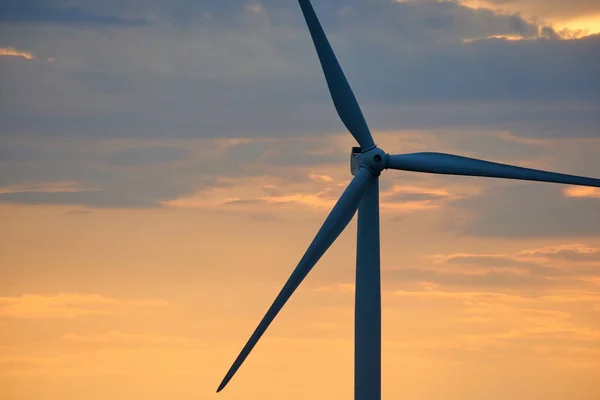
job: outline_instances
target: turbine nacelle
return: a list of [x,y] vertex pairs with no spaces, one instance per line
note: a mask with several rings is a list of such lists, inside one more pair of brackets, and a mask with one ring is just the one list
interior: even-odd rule
[[382,170],[386,168],[388,155],[382,150],[376,146],[374,146],[363,152],[361,147],[353,147],[351,152],[350,163],[351,171],[352,175],[356,175],[357,171],[362,167],[366,168],[375,176],[379,176]]

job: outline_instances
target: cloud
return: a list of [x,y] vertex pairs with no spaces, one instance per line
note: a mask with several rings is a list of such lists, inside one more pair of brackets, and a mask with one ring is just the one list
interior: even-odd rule
[[[32,144],[20,138],[5,138],[0,155],[0,202],[18,204],[77,205],[102,208],[159,207],[175,200],[194,197],[197,192],[201,197],[212,191],[217,198],[215,204],[223,204],[236,199],[266,202],[285,195],[325,196],[327,201],[336,200],[345,185],[338,177],[315,173],[317,167],[327,166],[328,174],[340,171],[339,163],[344,162],[343,175],[345,180],[349,177],[346,151],[340,151],[334,137],[327,135],[318,139],[293,140],[279,139],[233,139],[170,141],[139,140],[63,141],[37,141]],[[278,190],[277,185],[285,185],[285,191]],[[286,203],[294,198],[282,199]],[[252,185],[261,190],[256,191]]]
[[[568,287],[575,288],[593,287],[578,278],[578,271],[560,268],[529,261],[521,261],[504,256],[470,255],[452,255],[443,259],[444,266],[402,267],[382,266],[382,278],[390,287],[420,289],[424,292],[410,292],[417,296],[438,296],[468,300],[472,295],[482,297],[489,296],[508,301],[510,296],[520,293],[531,295],[532,291],[542,298],[539,293],[554,293],[553,291]],[[343,283],[317,287],[312,290],[318,292],[353,293],[355,285]],[[577,295],[571,298],[574,302],[597,301],[598,296]],[[557,302],[569,301],[570,295],[558,295],[552,299]],[[519,301],[528,301],[526,296],[521,299],[517,296],[512,300]],[[598,276],[598,271],[588,271],[590,276]],[[489,290],[487,295],[476,291]],[[552,297],[544,297],[545,302]]]
[[599,299],[598,293],[594,292],[574,291],[564,291],[558,290],[553,294],[543,294],[538,296],[524,295],[516,293],[505,293],[490,291],[470,291],[466,290],[462,291],[450,290],[422,290],[418,291],[400,290],[394,290],[387,293],[391,296],[403,297],[448,299],[463,300],[468,301],[464,305],[471,307],[476,306],[486,306],[503,303],[508,304],[523,305],[528,309],[539,300],[546,302],[557,303],[593,303]]
[[[220,179],[222,183],[229,182],[226,186],[200,189],[195,194],[164,202],[163,205],[171,207],[217,209],[225,209],[241,211],[264,211],[275,205],[284,210],[295,210],[299,208],[321,212],[327,212],[331,210],[349,183],[346,176],[343,181],[329,176],[325,179],[320,175],[309,173],[308,178],[302,177],[294,179],[294,173],[292,172],[285,176],[257,176],[233,179]],[[382,190],[381,195],[380,208],[383,213],[405,213],[438,208],[443,205],[443,201],[454,197],[443,190],[404,186],[392,186],[391,190]],[[399,198],[398,193],[408,194],[408,198]]]
[[0,202],[11,204],[46,205],[82,205],[99,208],[135,208],[140,207],[151,208],[155,208],[159,206],[156,202],[148,198],[144,200],[139,196],[130,197],[126,194],[122,193],[99,190],[93,191],[61,192],[27,192],[5,193],[0,194]]
[[528,16],[535,16],[550,19],[555,19],[562,20],[575,18],[579,16],[591,15],[600,13],[600,6],[596,0],[578,0],[567,2],[559,0],[464,0],[463,3],[472,6],[482,6],[513,12],[520,11]]
[[[220,209],[235,206],[238,211],[247,211],[251,209],[257,211],[265,210],[268,205],[275,205],[283,209],[295,209],[299,207],[311,210],[329,211],[334,205],[346,182],[340,187],[337,181],[322,181],[315,183],[313,179],[305,177],[296,180],[273,176],[256,176],[236,179],[221,179],[220,181],[226,184],[226,187],[203,188],[193,195],[162,203],[170,207]],[[317,185],[327,185],[324,187],[314,187]]]
[[[314,50],[297,5],[263,0],[260,13],[248,12],[243,5],[260,3],[228,1],[182,2],[175,3],[118,1],[91,3],[62,1],[9,3],[15,13],[35,15],[75,9],[82,15],[110,15],[125,19],[149,18],[154,22],[122,30],[107,25],[102,31],[82,25],[35,23],[33,18],[1,23],[8,42],[30,50],[44,60],[52,50],[56,63],[5,63],[0,89],[12,95],[1,109],[0,186],[30,185],[52,182],[76,182],[86,190],[46,192],[35,190],[0,194],[0,203],[43,204],[120,208],[155,207],[221,190],[224,185],[221,176],[254,180],[272,174],[275,180],[287,175],[296,184],[310,176],[324,175],[341,184],[341,176],[314,167],[319,164],[334,169],[348,161],[347,148],[331,138],[331,133],[345,132],[333,109]],[[449,133],[437,144],[527,162],[532,154],[550,157],[553,138],[597,137],[600,109],[596,55],[600,36],[574,40],[540,39],[542,25],[514,14],[506,15],[487,9],[476,9],[450,2],[407,3],[343,1],[315,5],[374,130],[418,130],[413,137],[423,136],[423,129]],[[261,193],[229,193],[221,199],[236,207],[258,200],[293,205],[321,204],[322,210],[333,203],[340,191],[323,192],[328,186],[307,186]],[[382,210],[394,212],[440,208],[470,196],[473,192],[452,190],[443,195],[429,191],[397,192],[382,204]],[[516,35],[527,40],[514,42],[485,39],[464,43],[464,39],[485,38],[499,35]],[[505,131],[505,144],[487,139],[490,131]],[[451,143],[457,131],[470,131],[473,136]],[[422,139],[412,140],[423,148],[433,144]],[[396,141],[403,149],[409,141]]]
[[78,182],[41,182],[43,183],[12,185],[13,186],[0,187],[0,194],[19,193],[37,192],[42,193],[71,193],[75,192],[86,191],[86,188],[81,186]]
[[399,202],[397,203],[408,202],[422,202],[427,203],[437,201],[449,200],[462,197],[454,194],[443,188],[431,188],[414,186],[400,185],[393,185],[390,189],[383,191],[380,195],[383,201],[392,203]]
[[48,1],[30,0],[23,0],[19,1],[7,1],[0,5],[0,22],[19,23],[79,25],[86,24],[104,26],[134,26],[143,25],[146,21],[140,18],[129,19],[115,14],[111,15],[106,15],[95,13],[87,8],[90,5],[82,2],[71,2],[59,0]]
[[133,166],[142,166],[150,164],[152,165],[171,162],[175,161],[179,161],[186,158],[188,152],[185,148],[172,146],[138,146],[136,147],[127,147],[113,150],[106,158],[106,161],[112,165]]
[[[0,89],[15,94],[0,114],[5,132],[84,137],[175,137],[294,136],[344,130],[335,116],[312,45],[296,3],[262,2],[264,13],[246,13],[244,3],[211,1],[200,4],[185,1],[176,3],[129,3],[107,2],[103,5],[76,3],[92,15],[158,15],[156,22],[130,30],[110,29],[101,32],[77,27],[35,27],[26,30],[21,24],[7,24],[2,31],[17,44],[42,55],[50,49],[62,58],[45,69],[6,65]],[[344,7],[353,7],[359,16],[340,16],[341,2],[322,3],[316,6],[372,126],[377,129],[405,127],[480,126],[490,123],[506,126],[542,124],[539,135],[564,129],[561,135],[572,134],[573,128],[598,124],[598,39],[593,37],[577,40],[539,40],[541,26],[515,15],[503,15],[491,10],[478,10],[450,2],[405,3],[344,1]],[[43,14],[48,7],[61,8],[64,3],[25,2],[34,14]],[[464,44],[463,39],[519,34],[525,41],[479,40]],[[62,41],[64,29],[82,29],[81,34]],[[575,110],[549,103],[578,101]],[[192,21],[181,28],[181,20]],[[207,20],[202,16],[207,13],[214,16]],[[62,102],[51,101],[60,95]]]
[[525,250],[519,253],[520,256],[527,257],[540,257],[548,259],[554,259],[572,262],[579,262],[600,261],[600,249],[580,244],[571,244],[569,245],[564,245],[549,247]]
[[578,236],[596,236],[600,234],[600,213],[598,213],[598,199],[592,198],[576,198],[562,196],[560,189],[549,184],[518,184],[509,186],[489,187],[479,195],[468,198],[456,200],[452,206],[469,212],[471,216],[470,220],[462,227],[458,228],[463,234],[488,237],[555,237]]
[[[75,143],[57,141],[52,143],[41,141],[31,144],[23,143],[20,139],[3,141],[3,149],[0,153],[0,202],[18,204],[76,205],[104,208],[158,207],[164,201],[195,190],[200,186],[214,180],[218,173],[216,161],[211,173],[213,158],[221,154],[217,151],[211,156],[212,148],[199,148],[199,143],[188,143],[188,149],[173,145],[153,145],[147,142],[129,143],[106,141],[82,141]],[[226,165],[230,173],[239,168],[239,164]]]
[[141,300],[114,299],[95,294],[60,293],[53,295],[25,294],[18,297],[0,297],[0,318],[21,319],[75,318],[84,316],[105,315],[114,315],[124,312],[149,308],[164,307],[167,303],[162,300],[140,299]]
[[256,13],[263,11],[263,9],[260,3],[248,3],[244,5],[244,9],[249,12]]
[[[592,329],[565,324],[561,326],[552,326],[530,327],[519,329],[513,329],[502,332],[480,335],[463,335],[459,342],[470,347],[474,347],[478,350],[492,347],[500,349],[504,349],[524,344],[545,342],[553,345],[551,351],[547,346],[541,348],[542,353],[555,352],[562,352],[562,346],[556,346],[556,341],[567,347],[569,344],[587,342],[593,346],[600,340],[600,331]],[[540,348],[533,346],[533,351],[540,352]]]
[[600,198],[600,189],[591,187],[570,187],[564,190],[564,194],[568,197],[581,197],[596,198]]
[[12,47],[2,47],[4,48],[0,48],[0,56],[16,57],[20,57],[25,59],[27,60],[31,60],[35,59],[35,56],[30,52],[18,50]]
[[[392,342],[405,349],[420,348],[419,355],[431,351],[431,356],[468,361],[472,357],[491,366],[500,360],[536,360],[561,366],[587,362],[596,358],[600,330],[590,317],[591,308],[598,297],[596,292],[589,293],[572,289],[571,293],[557,286],[543,292],[551,295],[540,295],[538,290],[525,290],[517,286],[500,293],[496,287],[493,291],[462,290],[454,288],[417,291],[395,291],[386,293],[386,302],[395,304],[405,313],[410,313],[415,316],[402,321],[396,317],[396,322],[416,330],[417,335],[402,335]],[[574,357],[570,353],[574,347],[582,348],[581,358]],[[431,334],[431,330],[437,330],[439,334]],[[395,314],[390,313],[388,318],[393,319]],[[445,332],[440,340],[440,331]]]
[[471,273],[456,271],[441,271],[436,269],[420,268],[387,268],[383,273],[387,278],[397,282],[425,282],[438,284],[442,287],[473,288],[473,287],[502,288],[523,288],[540,287],[545,288],[550,286],[565,285],[565,279],[560,282],[540,275],[508,270],[492,270],[481,273]]
[[307,176],[310,178],[310,179],[316,182],[332,182],[333,180],[334,179],[326,175],[312,173]]
[[[486,288],[497,291],[510,291],[510,293],[526,293],[528,297],[533,293],[548,293],[548,297],[543,297],[546,302],[552,295],[555,300],[585,302],[590,300],[595,302],[597,297],[588,298],[587,290],[595,290],[600,272],[593,262],[600,260],[597,249],[579,245],[563,245],[544,248],[534,248],[506,254],[486,254],[456,253],[445,255],[433,255],[426,258],[433,261],[433,264],[426,263],[419,267],[405,267],[383,266],[382,273],[385,279],[390,281],[394,287],[410,288],[436,292],[447,291],[452,288],[457,291],[467,292],[476,288]],[[560,293],[560,288],[574,290],[580,294]]]
[[491,255],[469,254],[454,254],[444,258],[444,263],[449,264],[454,264],[458,265],[479,267],[485,269],[513,269],[519,271],[525,271],[530,273],[548,277],[566,275],[560,270],[554,269],[533,261],[525,261],[511,256],[503,255]]
[[[292,138],[167,140],[37,140],[31,143],[30,138],[3,138],[0,154],[0,202],[16,204],[39,204],[79,206],[101,208],[156,208],[164,205],[186,207],[227,207],[222,210],[247,210],[251,204],[257,210],[261,204],[307,205],[316,210],[329,210],[349,181],[347,149],[353,140],[347,133],[303,139]],[[440,132],[376,132],[375,136],[386,148],[402,151],[442,150],[537,168],[551,169],[547,160],[557,151],[561,151],[560,165],[554,168],[577,172],[594,169],[593,155],[594,143],[585,141],[565,141],[520,137],[503,131],[480,132],[476,133],[448,130]],[[486,186],[502,182],[472,178],[388,172],[381,182],[381,208],[383,212],[396,213],[444,208],[449,211],[472,212],[468,207],[463,211],[461,200],[482,198]],[[590,157],[581,155],[581,150],[589,151]]]

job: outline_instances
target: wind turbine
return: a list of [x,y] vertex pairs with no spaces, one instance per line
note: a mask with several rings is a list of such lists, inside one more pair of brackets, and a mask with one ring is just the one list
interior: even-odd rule
[[297,266],[227,373],[217,390],[221,391],[229,382],[286,302],[322,256],[346,227],[358,209],[358,226],[355,297],[355,400],[379,400],[381,396],[381,299],[380,280],[379,175],[385,169],[391,169],[426,173],[501,178],[600,187],[600,179],[590,178],[525,168],[448,154],[431,152],[391,155],[378,148],[373,139],[359,106],[322,28],[309,0],[298,0],[314,43],[337,113],[360,147],[353,147],[351,155],[351,171],[354,177],[330,213]]

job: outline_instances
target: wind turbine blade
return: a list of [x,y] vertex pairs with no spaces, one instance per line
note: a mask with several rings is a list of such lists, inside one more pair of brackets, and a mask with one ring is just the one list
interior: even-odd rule
[[361,167],[332,210],[306,252],[269,309],[225,376],[216,392],[221,391],[231,379],[273,320],[296,289],[308,274],[317,262],[346,227],[353,217],[369,182],[375,178],[368,169]]
[[327,83],[335,107],[342,121],[360,145],[363,151],[376,146],[357,101],[325,34],[309,0],[299,0],[300,5],[316,49]]
[[421,172],[439,174],[475,176],[546,182],[595,187],[600,187],[600,179],[577,176],[520,167],[470,158],[449,154],[427,152],[388,156],[386,168],[391,169]]

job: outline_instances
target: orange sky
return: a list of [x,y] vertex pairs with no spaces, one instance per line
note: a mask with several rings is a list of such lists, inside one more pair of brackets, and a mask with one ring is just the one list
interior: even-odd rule
[[[161,210],[106,210],[71,207],[3,205],[0,209],[2,251],[0,314],[1,386],[10,399],[77,399],[92,393],[91,398],[198,398],[257,399],[349,398],[352,394],[353,268],[356,225],[352,223],[307,279],[226,390],[219,395],[213,394],[217,384],[315,233],[328,210],[325,199],[337,197],[346,178],[346,163],[297,167],[294,172],[312,177],[301,186],[290,187],[282,180],[264,178],[236,181],[228,190],[189,198]],[[599,392],[600,348],[600,274],[600,238],[596,236],[539,239],[479,238],[456,234],[447,224],[459,217],[448,203],[450,198],[469,196],[501,181],[487,182],[474,178],[457,179],[389,172],[384,177],[383,199],[387,193],[439,193],[427,206],[382,207],[382,250],[384,323],[383,398],[456,399],[501,398],[594,399]],[[256,197],[261,180],[285,192],[295,193],[299,201],[242,203],[237,206],[222,205],[224,201]],[[378,132],[379,142],[389,147],[399,140],[409,144],[415,133]],[[346,144],[343,136],[335,135],[330,143]],[[433,137],[422,131],[423,140]],[[581,193],[567,190],[565,196]]]

